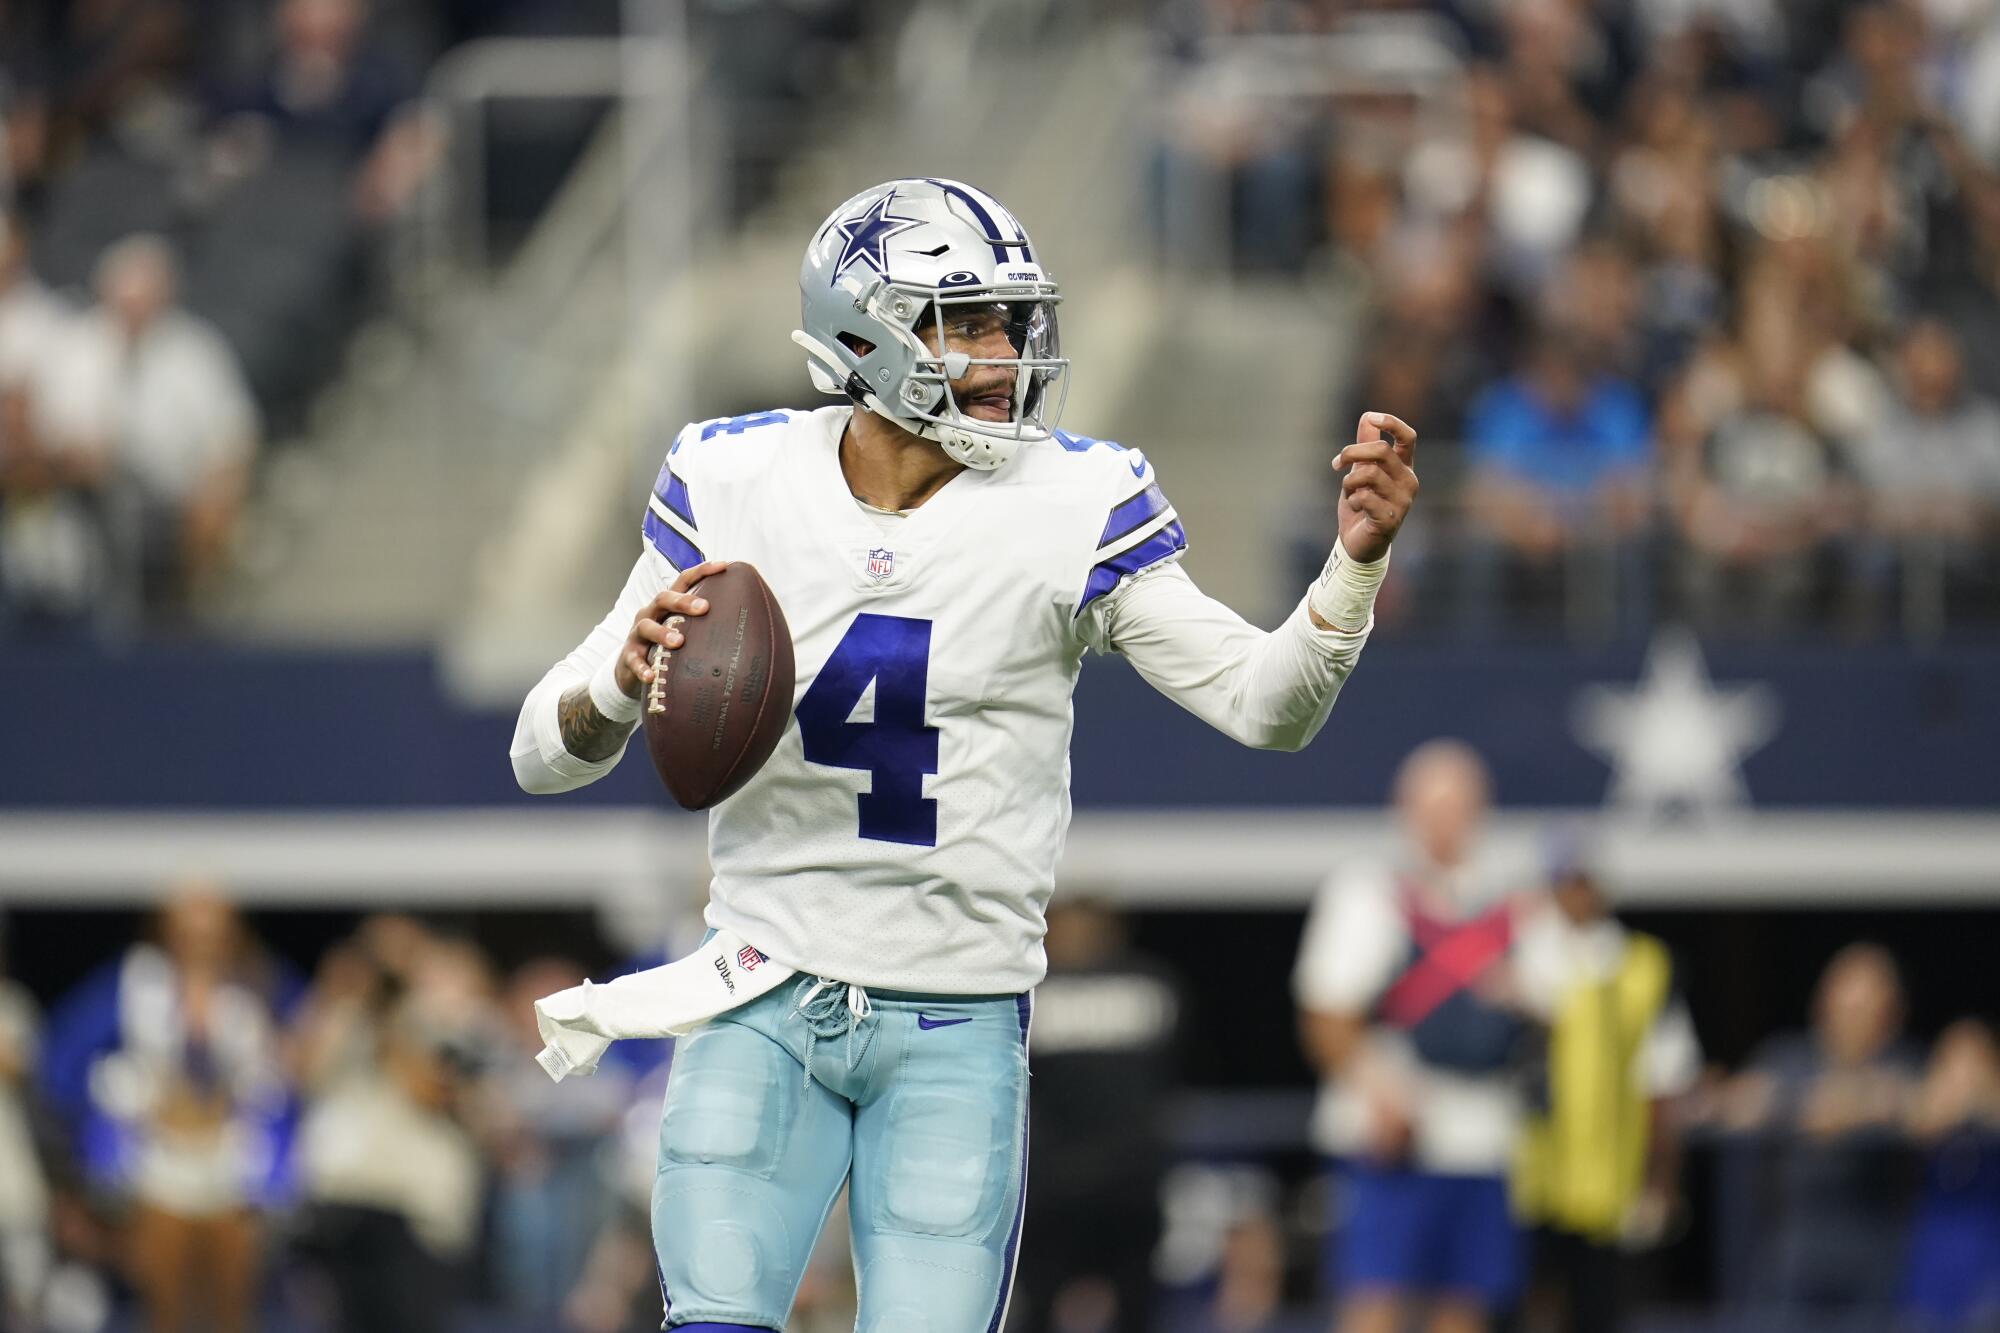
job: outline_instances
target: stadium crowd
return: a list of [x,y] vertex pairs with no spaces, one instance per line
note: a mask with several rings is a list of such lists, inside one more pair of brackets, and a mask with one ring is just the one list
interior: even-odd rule
[[[1012,1323],[1015,1333],[1292,1332],[1327,1328],[1329,1295],[1349,1333],[1425,1311],[1432,1329],[1611,1330],[1663,1300],[1684,1311],[1672,1328],[1988,1330],[2000,1315],[2000,1050],[1979,1020],[1949,1026],[1927,1056],[1904,1035],[1898,963],[1880,946],[1856,942],[1828,963],[1802,1032],[1772,1036],[1734,1073],[1703,1065],[1675,964],[1658,942],[1623,927],[1575,843],[1551,859],[1546,888],[1500,893],[1477,871],[1485,776],[1464,750],[1431,745],[1411,759],[1396,792],[1412,849],[1401,874],[1344,866],[1328,883],[1302,937],[1296,979],[1306,1053],[1326,1082],[1313,1122],[1282,1129],[1292,1149],[1185,1140],[1176,971],[1132,948],[1115,913],[1081,900],[1051,916],[1051,974],[1038,993],[1032,1101],[1037,1162]],[[260,942],[214,884],[176,888],[147,932],[42,1007],[0,973],[0,1330],[11,1333],[252,1329],[640,1333],[660,1318],[647,1215],[668,1044],[623,1043],[593,1079],[553,1085],[538,1067],[531,1000],[581,979],[577,961],[545,955],[505,970],[464,934],[399,914],[371,915],[322,949],[309,977]],[[853,1279],[836,1225],[802,1288],[794,1329],[850,1327]],[[1698,1200],[1713,1308],[1645,1276],[1638,1255],[1683,1235]]]
[[[1399,562],[1405,614],[1481,632],[1532,618],[1599,633],[1632,631],[1667,613],[1706,628],[1776,632],[1801,625],[1935,633],[1947,616],[1993,615],[2000,572],[2000,7],[1980,0],[1436,0],[1193,0],[1165,8],[1169,111],[1158,159],[1162,241],[1183,263],[1227,253],[1240,270],[1324,271],[1356,311],[1360,353],[1331,416],[1344,428],[1362,403],[1421,423],[1429,478],[1456,483],[1457,505],[1432,505]],[[1204,188],[1229,201],[1206,229],[1188,219]]]
[[4,124],[0,232],[0,629],[177,622],[225,559],[267,425],[294,427],[367,297],[372,256],[385,224],[405,209],[439,148],[436,130],[413,109],[414,69],[452,33],[412,28],[420,10],[371,21],[367,0],[284,0],[274,5],[131,2],[8,6],[0,55],[0,124]]

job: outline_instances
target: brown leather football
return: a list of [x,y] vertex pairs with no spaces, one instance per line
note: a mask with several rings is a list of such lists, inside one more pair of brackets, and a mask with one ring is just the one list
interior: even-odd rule
[[738,791],[771,756],[790,719],[795,683],[794,647],[781,607],[753,565],[737,562],[696,584],[692,590],[710,604],[705,614],[678,619],[684,645],[671,651],[656,647],[652,655],[657,675],[642,697],[643,732],[656,772],[679,806],[693,810],[708,808]]

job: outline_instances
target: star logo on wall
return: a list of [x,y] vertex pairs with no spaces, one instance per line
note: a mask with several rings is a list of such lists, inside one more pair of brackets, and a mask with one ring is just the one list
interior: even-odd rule
[[1640,680],[1630,689],[1594,684],[1581,689],[1573,705],[1572,729],[1577,741],[1606,760],[1613,772],[1605,803],[1649,818],[1710,818],[1750,801],[1739,765],[1777,733],[1781,708],[1773,689],[1759,684],[1719,687],[1712,682],[1696,638],[1683,628],[1659,632],[1649,645]]
[[889,215],[888,210],[895,196],[893,190],[883,195],[856,216],[836,221],[835,226],[844,239],[843,248],[833,268],[835,281],[855,263],[864,263],[873,268],[878,275],[887,278],[886,244],[890,238],[921,225],[921,220]]

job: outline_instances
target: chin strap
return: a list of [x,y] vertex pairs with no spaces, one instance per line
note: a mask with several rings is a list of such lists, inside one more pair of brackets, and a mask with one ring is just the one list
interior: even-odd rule
[[[857,373],[850,371],[832,348],[803,330],[793,330],[791,340],[808,353],[808,370],[815,388],[824,393],[845,395],[859,407],[892,421],[912,434],[936,442],[962,464],[980,470],[990,470],[1005,462],[1013,451],[1007,449],[1006,456],[990,462],[976,460],[970,456],[978,447],[961,444],[956,450],[948,442],[944,432],[950,431],[959,438],[981,439],[978,433],[959,431],[948,423],[908,417],[886,409],[882,400]],[[950,372],[950,356],[946,360],[946,371]],[[951,353],[963,363],[967,358]],[[966,365],[960,364],[959,373],[963,373]]]

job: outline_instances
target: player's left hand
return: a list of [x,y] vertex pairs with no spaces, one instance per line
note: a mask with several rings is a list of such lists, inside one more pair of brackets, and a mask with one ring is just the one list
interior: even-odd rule
[[1384,412],[1364,412],[1357,424],[1355,444],[1345,447],[1332,463],[1335,470],[1348,469],[1343,479],[1338,521],[1340,541],[1350,557],[1360,562],[1373,562],[1386,554],[1420,487],[1413,466],[1417,432],[1401,419]]

